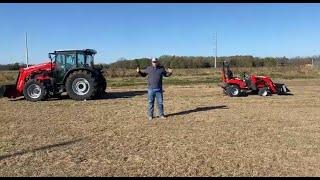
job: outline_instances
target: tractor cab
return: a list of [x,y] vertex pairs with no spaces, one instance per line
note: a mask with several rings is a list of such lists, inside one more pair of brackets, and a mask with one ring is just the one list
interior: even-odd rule
[[54,53],[49,53],[49,57],[53,63],[54,63],[61,66],[61,68],[68,69],[72,67],[78,67],[76,68],[83,67],[92,67],[94,64],[94,56],[97,52],[95,50],[91,49],[86,49],[84,50],[59,50],[52,52]]
[[57,80],[57,82],[62,83],[66,74],[72,69],[87,68],[93,69],[94,67],[94,56],[97,52],[95,50],[91,49],[85,49],[83,50],[57,50],[52,53],[49,53],[49,57],[51,61],[55,66],[53,73],[55,77]]

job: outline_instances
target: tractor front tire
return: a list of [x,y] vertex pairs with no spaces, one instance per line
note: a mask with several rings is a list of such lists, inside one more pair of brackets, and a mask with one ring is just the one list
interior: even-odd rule
[[26,83],[23,90],[23,94],[26,100],[34,102],[44,100],[47,98],[47,89],[43,82],[38,81],[34,79],[31,79],[26,82]]
[[76,71],[70,74],[66,81],[66,90],[68,94],[71,99],[80,101],[92,99],[96,96],[98,88],[98,84],[95,77],[94,76],[91,72],[83,70],[79,70],[81,71]]
[[226,90],[226,91],[230,97],[239,97],[241,93],[240,88],[236,85],[231,85],[227,87]]
[[266,87],[259,89],[258,94],[260,96],[266,96],[270,95],[269,91],[267,87]]

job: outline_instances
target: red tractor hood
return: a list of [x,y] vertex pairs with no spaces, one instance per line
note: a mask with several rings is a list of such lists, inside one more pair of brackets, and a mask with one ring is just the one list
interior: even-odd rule
[[52,65],[54,64],[50,62],[45,62],[47,63],[36,64],[38,65],[33,65],[29,67],[25,68],[21,68],[20,71],[23,70],[21,71],[25,71],[34,72],[32,71],[43,69],[50,70]]

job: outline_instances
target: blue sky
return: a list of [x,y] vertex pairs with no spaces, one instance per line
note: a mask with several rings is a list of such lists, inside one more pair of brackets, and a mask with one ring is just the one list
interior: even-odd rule
[[1,24],[0,33],[0,64],[24,61],[25,56],[24,35],[28,31],[29,41],[29,63],[39,63],[46,60],[49,52],[59,49],[77,49],[92,48],[97,50],[96,61],[100,63],[110,63],[122,58],[127,59],[166,55],[214,56],[214,32],[218,33],[218,56],[245,55],[251,55],[260,57],[273,56],[284,56],[288,57],[320,55],[320,4],[270,4],[260,3],[254,4],[238,3],[226,4],[216,3],[182,4],[164,3],[158,4],[154,3],[144,4],[133,3],[123,4],[108,3],[104,4],[97,3],[89,4],[51,4],[47,3],[41,4],[0,4],[0,20]]

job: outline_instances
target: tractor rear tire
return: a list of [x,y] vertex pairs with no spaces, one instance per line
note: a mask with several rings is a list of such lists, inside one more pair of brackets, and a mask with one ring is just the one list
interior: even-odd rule
[[270,95],[269,91],[267,87],[266,87],[259,89],[258,94],[260,96],[266,96]]
[[87,71],[83,70],[79,70],[81,71],[76,71],[70,74],[66,81],[66,90],[70,98],[74,100],[80,101],[92,99],[96,96],[98,88],[98,83],[92,72]]
[[231,85],[227,87],[226,90],[226,91],[230,97],[239,97],[241,94],[240,88],[236,85]]
[[104,97],[102,96],[106,93],[105,92],[107,85],[105,77],[102,75],[97,78],[98,87],[96,97],[97,98]]
[[44,83],[34,79],[31,79],[26,82],[26,83],[23,90],[23,94],[26,100],[34,102],[44,100],[47,98],[47,89]]

